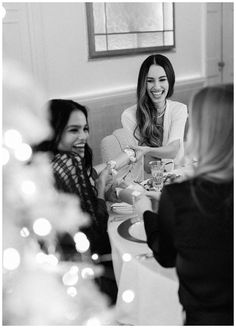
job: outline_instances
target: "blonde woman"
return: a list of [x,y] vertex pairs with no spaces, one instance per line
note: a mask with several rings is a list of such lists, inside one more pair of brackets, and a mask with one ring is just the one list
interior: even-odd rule
[[153,214],[150,200],[146,195],[136,202],[136,208],[140,214],[143,214],[148,244],[153,251],[157,261],[165,267],[176,267],[180,285],[179,290],[179,298],[186,315],[185,325],[233,325],[233,84],[207,87],[198,92],[194,97],[190,106],[190,112],[189,129],[187,141],[187,148],[188,154],[196,158],[197,162],[193,172],[193,176],[184,181],[165,186],[161,195],[158,212]]

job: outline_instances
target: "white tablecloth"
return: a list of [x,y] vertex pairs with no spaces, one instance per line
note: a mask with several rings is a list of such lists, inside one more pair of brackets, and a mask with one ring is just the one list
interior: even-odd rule
[[[108,232],[112,249],[112,257],[116,279],[118,286],[118,296],[116,308],[117,310],[117,319],[119,323],[127,325],[183,325],[182,314],[182,308],[178,299],[178,282],[175,269],[166,269],[160,266],[154,258],[148,259],[137,259],[135,256],[141,253],[151,252],[146,243],[139,243],[127,240],[120,236],[117,231],[117,228],[121,222],[114,222],[108,222]],[[123,299],[123,293],[128,290],[134,291],[134,298],[132,302],[126,303]],[[131,254],[131,260],[126,262],[121,258],[124,253]],[[111,215],[109,221],[111,221],[114,215]]]

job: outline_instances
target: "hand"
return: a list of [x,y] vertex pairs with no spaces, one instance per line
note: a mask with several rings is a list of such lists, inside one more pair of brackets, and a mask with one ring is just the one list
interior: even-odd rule
[[159,201],[160,200],[161,192],[159,191],[146,191],[145,194],[146,196],[153,200]]
[[134,205],[136,210],[139,217],[143,217],[143,213],[148,210],[153,211],[152,208],[152,203],[149,197],[143,195],[136,201],[135,201]]
[[113,178],[111,172],[109,168],[105,167],[101,172],[99,175],[97,180],[96,181],[96,185],[98,192],[98,197],[104,199],[105,188],[107,184],[111,185],[113,181]]
[[138,161],[142,156],[143,156],[150,151],[150,147],[146,146],[138,146],[130,145],[129,147],[134,150],[135,150],[136,154],[136,157]]

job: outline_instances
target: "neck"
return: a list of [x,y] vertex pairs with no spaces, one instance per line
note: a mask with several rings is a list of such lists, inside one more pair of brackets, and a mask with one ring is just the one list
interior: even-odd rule
[[164,103],[160,104],[154,104],[155,108],[157,109],[157,113],[160,114],[165,111],[166,107],[166,100]]

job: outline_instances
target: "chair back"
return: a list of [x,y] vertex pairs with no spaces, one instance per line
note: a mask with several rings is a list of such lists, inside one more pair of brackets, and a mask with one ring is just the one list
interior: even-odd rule
[[[135,145],[134,140],[124,128],[114,130],[112,134],[107,136],[102,139],[100,148],[101,152],[102,162],[106,162],[110,160],[114,159],[120,155],[125,147]],[[118,183],[127,173],[127,177],[125,179],[125,183],[129,184],[135,180],[143,180],[143,163],[141,159],[137,163],[130,165],[124,167],[119,170],[117,177]]]

